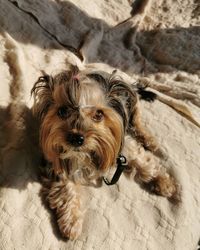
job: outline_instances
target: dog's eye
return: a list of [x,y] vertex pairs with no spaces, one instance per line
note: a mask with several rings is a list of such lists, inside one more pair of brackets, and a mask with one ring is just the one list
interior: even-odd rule
[[97,110],[93,117],[92,118],[94,121],[99,122],[103,120],[104,116],[104,114],[102,110]]
[[57,112],[57,115],[62,119],[63,119],[67,118],[68,114],[68,112],[67,107],[63,106],[59,108]]

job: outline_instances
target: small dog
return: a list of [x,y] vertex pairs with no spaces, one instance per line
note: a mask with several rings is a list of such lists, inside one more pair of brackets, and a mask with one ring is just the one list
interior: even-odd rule
[[38,117],[40,124],[40,143],[42,151],[46,160],[51,163],[48,178],[43,179],[44,186],[43,191],[49,204],[50,208],[56,211],[59,228],[63,236],[71,239],[75,239],[80,235],[82,228],[83,214],[81,208],[81,197],[80,193],[81,185],[98,184],[110,169],[115,167],[116,161],[120,154],[126,157],[127,165],[124,171],[126,176],[134,176],[137,181],[148,186],[151,191],[171,199],[177,195],[177,183],[162,167],[156,154],[159,150],[157,145],[154,140],[142,126],[140,120],[140,116],[138,104],[138,93],[129,85],[122,81],[115,73],[105,76],[105,72],[94,72],[87,74],[80,70],[74,65],[70,70],[61,72],[53,77],[46,75],[42,76],[35,84],[32,90],[34,97],[33,113]]

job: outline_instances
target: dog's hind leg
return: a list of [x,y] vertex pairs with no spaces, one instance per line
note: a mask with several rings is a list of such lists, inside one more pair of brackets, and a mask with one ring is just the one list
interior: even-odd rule
[[147,129],[142,125],[140,111],[138,106],[139,104],[137,103],[131,112],[129,124],[129,128],[128,133],[134,138],[146,149],[150,150],[151,152],[158,153],[159,156],[159,153],[160,149],[157,143],[153,137]]
[[149,151],[147,151],[130,136],[125,136],[125,146],[122,153],[127,159],[128,163],[127,171],[124,173],[128,176],[134,175],[135,180],[142,184],[143,184],[156,194],[164,196],[168,198],[176,198],[178,191],[178,186],[174,178],[169,175],[166,171],[164,167],[162,167],[159,159]]

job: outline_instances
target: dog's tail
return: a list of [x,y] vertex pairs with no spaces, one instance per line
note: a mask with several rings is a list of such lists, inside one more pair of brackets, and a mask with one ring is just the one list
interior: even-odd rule
[[149,102],[153,102],[157,97],[157,95],[153,92],[145,90],[146,89],[139,88],[137,91],[137,92],[139,95],[140,99],[142,99]]
[[133,90],[137,92],[139,96],[140,99],[150,102],[152,102],[157,98],[157,94],[151,91],[145,89],[149,86],[142,86],[139,84],[132,84],[131,86]]

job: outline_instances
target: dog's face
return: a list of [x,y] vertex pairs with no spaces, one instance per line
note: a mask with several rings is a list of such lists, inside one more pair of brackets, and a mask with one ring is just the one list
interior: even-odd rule
[[34,109],[41,121],[40,134],[40,140],[42,149],[45,156],[51,163],[53,161],[54,171],[58,173],[63,170],[63,166],[76,164],[87,165],[87,168],[94,169],[100,172],[104,172],[110,167],[114,165],[117,157],[123,145],[124,134],[127,128],[130,110],[134,104],[133,99],[135,95],[127,85],[121,81],[113,78],[105,79],[101,74],[95,73],[84,75],[86,74],[79,72],[75,66],[71,71],[62,72],[54,77],[46,76],[39,78],[32,90],[35,98],[35,104]]

